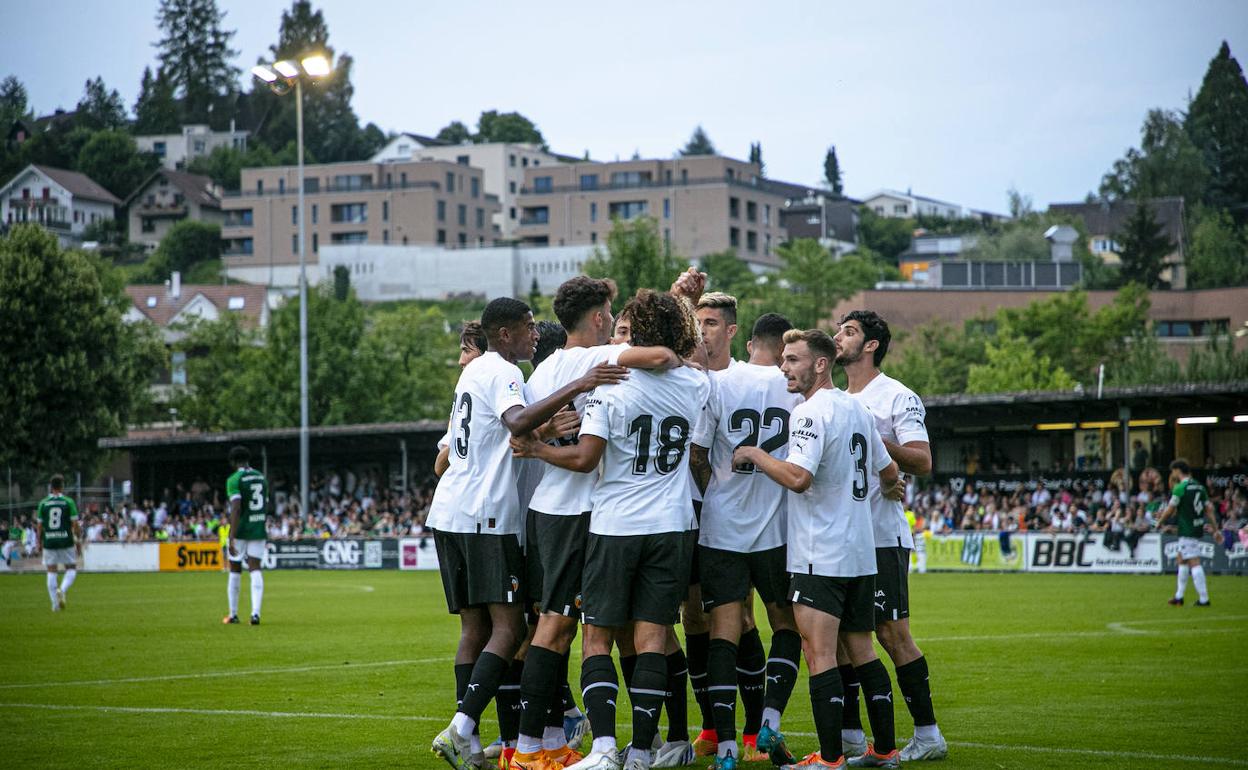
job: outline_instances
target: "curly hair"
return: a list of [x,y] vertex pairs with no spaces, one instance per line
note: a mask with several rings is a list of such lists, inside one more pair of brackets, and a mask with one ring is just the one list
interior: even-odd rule
[[617,286],[613,280],[592,278],[585,276],[577,276],[562,283],[557,290],[552,305],[552,309],[564,329],[573,329],[586,314],[601,308],[604,303],[613,301],[617,294]]
[[650,289],[640,289],[620,313],[628,316],[631,322],[632,344],[636,346],[666,346],[682,357],[692,355],[700,340],[697,321],[690,304],[667,293],[660,293]]
[[531,365],[535,367],[548,357],[556,350],[563,347],[567,342],[567,333],[562,325],[549,321],[544,320],[537,323],[539,339],[536,349],[532,356]]

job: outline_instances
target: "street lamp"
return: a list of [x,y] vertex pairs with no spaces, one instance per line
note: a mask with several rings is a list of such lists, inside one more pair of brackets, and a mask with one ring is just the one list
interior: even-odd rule
[[302,107],[302,83],[305,77],[311,79],[328,77],[332,70],[329,58],[321,54],[309,54],[296,61],[287,59],[269,64],[259,64],[252,68],[252,73],[278,94],[288,93],[293,85],[296,101],[298,190],[297,209],[297,234],[299,265],[300,391],[300,429],[299,438],[300,460],[300,513],[305,517],[308,513],[309,472],[309,417],[307,351],[307,285],[305,236],[303,112]]

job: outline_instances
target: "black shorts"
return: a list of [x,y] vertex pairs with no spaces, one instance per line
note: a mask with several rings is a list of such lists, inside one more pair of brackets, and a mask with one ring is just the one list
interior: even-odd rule
[[552,612],[579,619],[581,603],[581,587],[584,571],[590,519],[590,512],[569,516],[553,515],[530,510],[528,516],[526,547],[527,582],[529,601],[537,612]]
[[877,572],[875,585],[874,608],[875,621],[877,625],[883,622],[903,619],[909,617],[908,592],[908,570],[911,550],[906,548],[895,546],[876,549]]
[[583,584],[583,623],[605,627],[623,626],[634,619],[662,625],[674,625],[678,619],[680,605],[687,591],[686,579],[690,557],[689,539],[686,532],[670,532],[645,535],[612,536],[589,533]]
[[692,502],[695,518],[699,525],[699,529],[690,530],[688,533],[691,539],[690,544],[691,553],[690,556],[690,570],[687,583],[689,587],[699,585],[700,581],[700,564],[698,550],[698,542],[700,531],[700,526],[701,514],[703,502],[700,500],[693,500]]
[[517,536],[434,531],[434,540],[449,612],[457,615],[461,609],[490,604],[523,603],[524,556]]
[[702,575],[701,584],[702,608],[706,613],[715,607],[746,600],[750,587],[754,586],[765,603],[787,606],[789,602],[789,576],[786,570],[787,562],[787,547],[783,546],[760,552],[744,553],[701,546],[697,548],[698,558]]
[[869,632],[874,630],[874,607],[875,575],[852,577],[834,577],[794,573],[790,577],[790,601],[803,604],[836,617],[840,619],[839,631],[858,632]]

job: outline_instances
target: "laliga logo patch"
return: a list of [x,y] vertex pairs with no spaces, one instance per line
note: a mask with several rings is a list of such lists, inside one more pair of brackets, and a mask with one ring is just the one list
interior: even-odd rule
[[514,381],[510,381],[507,386],[507,390],[510,395],[519,395],[520,391],[520,387],[518,382]]

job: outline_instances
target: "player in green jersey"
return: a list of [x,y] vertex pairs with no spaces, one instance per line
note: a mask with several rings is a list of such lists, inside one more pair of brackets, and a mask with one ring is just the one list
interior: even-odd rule
[[1206,488],[1192,477],[1190,468],[1186,461],[1179,459],[1171,463],[1172,482],[1177,474],[1177,480],[1168,505],[1157,520],[1159,530],[1171,515],[1176,515],[1179,540],[1177,591],[1168,603],[1180,607],[1183,603],[1187,580],[1190,575],[1199,595],[1197,606],[1210,606],[1206,582],[1206,576],[1200,561],[1201,539],[1207,529],[1216,537],[1218,530],[1216,516]]
[[[63,494],[64,481],[62,475],[56,474],[50,480],[51,493],[38,504],[37,523],[43,562],[47,570],[47,588],[54,613],[66,607],[66,594],[76,578],[77,563],[81,556],[82,533],[78,520],[78,512],[74,501]],[[67,568],[59,586],[57,582],[58,567],[63,564]]]
[[229,613],[222,621],[227,624],[238,623],[238,608],[241,580],[242,562],[246,559],[250,577],[251,597],[251,625],[260,624],[260,614],[264,588],[261,561],[266,553],[266,518],[269,494],[267,481],[260,472],[250,467],[250,452],[245,446],[235,446],[229,453],[230,463],[236,470],[227,480],[226,490],[230,508],[228,544],[229,569],[228,582]]

